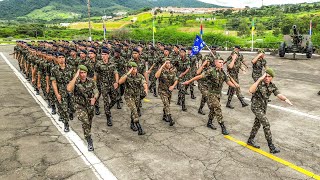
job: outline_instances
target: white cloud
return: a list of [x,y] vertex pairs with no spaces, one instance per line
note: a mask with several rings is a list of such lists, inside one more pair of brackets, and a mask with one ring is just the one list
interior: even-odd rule
[[279,1],[271,0],[239,0],[235,1],[227,0],[197,0],[204,2],[218,5],[234,7],[238,7],[242,8],[246,6],[253,7],[261,7],[263,1],[263,5],[267,5],[282,4],[294,4],[307,2],[310,3],[314,2],[318,2],[320,0],[283,0]]

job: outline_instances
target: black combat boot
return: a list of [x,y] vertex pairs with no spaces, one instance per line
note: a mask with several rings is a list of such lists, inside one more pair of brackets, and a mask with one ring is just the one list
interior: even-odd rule
[[91,137],[92,136],[90,136],[86,137],[86,138],[88,145],[88,151],[94,151],[93,141]]
[[182,102],[181,100],[182,107],[182,111],[187,111],[186,105],[185,104],[185,100],[183,100]]
[[195,95],[194,97],[194,92],[193,91],[189,91],[191,92],[191,99],[196,99]]
[[247,144],[251,146],[259,149],[261,147],[259,145],[254,142],[253,138],[248,137],[250,138],[248,139]]
[[228,135],[229,133],[226,128],[223,122],[221,123],[219,123],[221,127],[222,133],[224,135]]
[[176,123],[175,122],[172,118],[170,113],[168,116],[167,114],[167,118],[170,123],[170,126],[172,126]]
[[100,113],[99,106],[97,105],[95,105],[95,113],[96,115],[100,115]]
[[149,92],[152,93],[153,93],[153,87],[152,89],[150,85],[149,88]]
[[37,88],[35,88],[36,94],[36,95],[40,95],[39,89]]
[[47,108],[51,108],[52,106],[50,102],[48,102],[48,104]]
[[202,108],[201,107],[198,109],[198,113],[204,115],[206,114],[204,113]]
[[207,127],[213,129],[214,130],[218,129],[212,124],[212,119],[209,118],[208,122],[207,123]]
[[56,114],[56,107],[57,106],[53,105],[51,106],[52,110],[51,114],[54,115]]
[[155,87],[153,90],[153,95],[154,97],[158,97],[157,92]]
[[140,108],[137,109],[138,115],[140,118],[142,116]]
[[178,98],[177,105],[181,105],[181,97],[178,96]]
[[316,94],[320,95],[320,91]]
[[270,151],[270,153],[275,154],[280,152],[280,150],[274,146],[274,143],[273,145],[272,140],[268,140],[268,144]]
[[231,104],[231,98],[230,100],[228,99],[226,106],[227,108],[234,109],[234,108]]
[[74,119],[73,113],[69,113],[69,119],[72,120]]
[[135,123],[135,124],[138,129],[138,135],[144,135],[145,133],[142,128],[139,122]]
[[169,121],[168,115],[163,114],[163,116],[162,120],[166,122],[170,122]]
[[64,132],[69,132],[70,131],[69,124],[70,123],[66,122],[64,124]]
[[113,125],[112,120],[112,116],[110,115],[106,115],[107,119],[107,126],[112,126]]
[[249,104],[245,102],[243,97],[239,98],[239,99],[242,105],[242,107],[245,107],[249,105]]
[[138,130],[134,123],[133,118],[131,115],[131,120],[130,127],[133,131],[137,131]]
[[117,109],[122,109],[120,102],[120,101],[121,100],[117,101]]

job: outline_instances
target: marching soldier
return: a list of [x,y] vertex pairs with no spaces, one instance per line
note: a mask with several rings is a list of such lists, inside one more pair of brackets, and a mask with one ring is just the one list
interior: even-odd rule
[[92,122],[94,115],[94,106],[99,94],[96,84],[96,82],[92,79],[87,77],[87,73],[88,71],[87,67],[83,65],[79,65],[78,70],[77,72],[73,78],[69,83],[67,87],[68,92],[73,92],[74,96],[75,96],[76,110],[78,119],[82,122],[82,127],[84,134],[85,139],[87,140],[88,146],[88,150],[90,151],[94,151],[93,141],[91,137],[91,132]]
[[147,94],[148,92],[148,86],[145,79],[143,75],[138,72],[138,67],[137,63],[133,62],[130,62],[128,66],[130,69],[127,73],[120,78],[119,83],[120,84],[124,84],[125,86],[125,90],[124,97],[127,104],[131,112],[131,123],[130,128],[134,131],[138,131],[138,135],[144,135],[145,133],[142,128],[139,122],[139,116],[138,111],[140,108],[140,98],[142,93],[141,90],[143,85],[144,93]]
[[175,123],[173,119],[172,118],[170,111],[170,104],[171,100],[172,92],[174,88],[178,83],[178,78],[176,75],[176,69],[171,63],[168,59],[159,69],[156,73],[155,76],[159,81],[159,85],[158,90],[159,94],[164,106],[163,111],[163,117],[162,119],[167,122],[170,122],[170,126],[173,126]]
[[[107,124],[108,126],[112,126],[112,118],[110,109],[114,106],[117,101],[117,91],[116,91],[119,85],[119,76],[118,72],[114,63],[110,62],[109,57],[109,51],[105,49],[103,49],[101,55],[103,60],[98,62],[95,69],[95,75],[97,80],[97,78],[100,80],[101,92],[103,98],[104,104],[104,108],[107,120]],[[110,100],[112,102],[109,102],[109,98]]]
[[228,135],[229,133],[226,128],[224,124],[223,119],[221,108],[220,100],[222,88],[223,86],[223,82],[225,82],[230,86],[235,87],[239,87],[239,85],[235,82],[231,82],[231,81],[227,74],[224,72],[223,67],[223,60],[219,59],[215,60],[215,68],[212,68],[205,72],[187,81],[183,82],[183,85],[187,85],[191,83],[193,81],[198,80],[205,77],[208,82],[209,87],[208,96],[208,106],[210,110],[208,124],[207,122],[207,127],[215,130],[217,128],[212,124],[212,120],[216,117],[218,122],[220,125],[222,130],[222,134],[224,135]]
[[186,91],[188,87],[188,84],[183,84],[181,83],[189,79],[190,64],[190,60],[189,59],[186,55],[186,50],[182,48],[180,51],[180,55],[176,61],[175,61],[177,64],[176,69],[177,67],[177,72],[179,79],[179,84],[178,89],[179,89],[177,105],[181,105],[182,107],[182,111],[187,111],[187,109],[185,105],[185,99]]
[[267,69],[267,62],[265,58],[264,59],[265,55],[265,54],[263,50],[259,50],[258,53],[258,55],[251,61],[253,65],[252,67],[253,69],[252,73],[252,77],[255,82],[262,76],[263,68],[266,69]]
[[277,87],[272,81],[275,75],[274,71],[270,68],[268,68],[267,70],[266,68],[266,73],[262,76],[250,87],[249,92],[253,94],[251,100],[252,104],[251,105],[251,109],[255,116],[255,119],[247,144],[260,149],[260,145],[255,144],[254,139],[261,125],[262,124],[264,131],[265,137],[268,143],[268,145],[270,149],[270,153],[279,153],[280,151],[279,149],[275,147],[272,141],[272,135],[270,129],[270,125],[268,120],[266,116],[266,113],[268,101],[269,98],[272,93],[276,96],[281,100],[284,101],[290,105],[292,105],[292,104],[288,98],[281,94],[280,93]]
[[68,97],[67,86],[67,85],[73,77],[74,73],[70,67],[70,66],[66,65],[65,59],[65,55],[62,53],[58,53],[57,55],[59,64],[53,69],[52,70],[50,80],[52,81],[52,85],[56,98],[58,102],[58,109],[60,116],[60,117],[64,124],[64,130],[65,132],[69,132],[69,111],[68,113],[69,108],[69,104],[70,98]]
[[155,48],[153,47],[151,47],[148,56],[148,63],[151,67],[149,68],[147,72],[149,75],[150,86],[149,87],[150,92],[153,92],[154,97],[158,97],[156,89],[156,85],[157,77],[156,79],[155,75],[159,67],[158,60],[158,55]]
[[[227,70],[229,74],[230,78],[232,78],[238,85],[239,83],[239,74],[240,70],[242,67],[242,58],[241,60],[239,56],[240,56],[239,52],[240,48],[239,46],[235,46],[235,49],[231,54],[227,60]],[[242,107],[245,107],[249,105],[244,101],[244,98],[241,92],[240,88],[234,89],[236,88],[230,87],[229,88],[228,92],[229,92],[228,96],[228,100],[226,106],[227,107],[231,109],[235,109],[234,108],[231,104],[232,99],[235,92],[242,105]]]

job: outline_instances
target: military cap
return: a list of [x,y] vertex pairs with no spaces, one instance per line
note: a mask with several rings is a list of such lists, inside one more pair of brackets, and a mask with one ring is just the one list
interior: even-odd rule
[[118,53],[121,53],[121,49],[120,48],[116,48],[114,51]]
[[48,51],[47,54],[49,55],[53,55],[53,52],[52,51]]
[[65,57],[65,54],[61,52],[57,52],[56,55],[57,57],[61,56]]
[[74,48],[69,48],[70,51],[75,51],[76,53],[76,49]]
[[234,46],[234,48],[241,49],[239,45],[235,45],[237,46]]
[[188,50],[192,50],[192,47],[188,47]]
[[78,68],[79,69],[83,71],[88,72],[88,68],[84,65],[79,65]]
[[267,68],[265,72],[268,74],[272,77],[276,76],[275,75],[275,73],[273,69],[271,68]]
[[152,46],[150,49],[151,50],[156,51],[156,48]]
[[170,51],[172,50],[168,47],[165,47],[164,50]]
[[180,51],[182,51],[186,52],[186,49],[185,48],[181,48]]
[[136,47],[135,49],[134,47],[133,52],[138,52],[139,54],[139,51]]
[[131,62],[128,63],[128,66],[131,67],[137,67],[137,66],[136,62],[131,61]]
[[80,53],[83,52],[81,53],[87,54],[87,51],[85,50],[81,50]]
[[102,49],[101,53],[105,53],[110,54],[110,51],[107,49]]
[[42,49],[41,53],[47,53],[47,50],[46,49]]
[[96,54],[96,51],[92,49],[88,51]]
[[173,45],[178,48],[179,48],[179,45]]
[[219,46],[213,45],[209,48],[214,49],[215,49]]
[[259,54],[262,53],[264,54],[266,52],[262,49],[259,49],[257,53]]

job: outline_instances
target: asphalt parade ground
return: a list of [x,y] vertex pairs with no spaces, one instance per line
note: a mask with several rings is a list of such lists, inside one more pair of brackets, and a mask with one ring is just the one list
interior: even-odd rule
[[[276,56],[266,55],[268,65],[274,69],[276,74],[274,81],[281,93],[291,100],[294,106],[289,106],[272,95],[267,112],[267,116],[270,123],[274,144],[282,151],[274,155],[270,154],[261,126],[255,141],[262,147],[258,149],[245,145],[254,121],[254,116],[249,107],[242,108],[238,99],[234,96],[232,103],[236,108],[232,110],[225,107],[227,99],[226,95],[227,85],[224,85],[221,101],[224,120],[230,135],[222,136],[220,127],[216,130],[212,130],[206,127],[209,111],[207,107],[204,108],[205,116],[197,113],[201,98],[200,93],[196,86],[196,100],[191,99],[189,94],[186,98],[187,112],[183,112],[180,107],[176,105],[178,91],[174,91],[171,107],[172,116],[176,123],[172,128],[162,120],[162,103],[160,98],[155,98],[150,92],[147,98],[150,101],[144,101],[142,111],[141,124],[147,134],[143,136],[139,136],[129,128],[130,116],[129,110],[124,102],[122,109],[112,108],[113,124],[112,128],[107,126],[101,97],[100,102],[101,115],[95,116],[92,129],[92,136],[95,148],[94,153],[87,151],[86,143],[84,139],[80,121],[76,118],[70,122],[71,132],[63,133],[63,124],[58,121],[58,116],[51,115],[46,103],[41,96],[37,96],[29,83],[18,70],[17,61],[12,58],[13,46],[0,46],[0,144],[0,179],[117,179],[121,180],[162,179],[259,179],[320,179],[320,96],[316,95],[320,88],[319,82],[320,72],[320,57],[315,56],[308,60],[304,55],[299,55],[297,60],[292,60],[290,54],[283,58]],[[244,53],[244,57],[249,67],[246,73],[240,73],[240,84],[242,92],[249,104],[251,96],[248,91],[249,87],[253,82],[251,75],[251,60],[255,54],[249,53]],[[226,58],[229,54],[221,52],[222,57]],[[219,126],[215,120],[214,125]]]

